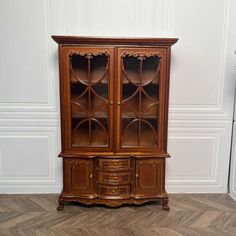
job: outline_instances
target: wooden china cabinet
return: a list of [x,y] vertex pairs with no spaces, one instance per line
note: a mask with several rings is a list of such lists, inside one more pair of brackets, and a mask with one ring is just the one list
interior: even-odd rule
[[60,90],[61,118],[61,130],[62,152],[58,155],[63,158],[63,189],[59,199],[58,210],[63,210],[65,201],[74,201],[86,204],[104,204],[108,206],[119,206],[123,204],[141,204],[148,201],[161,200],[163,209],[169,211],[168,196],[165,190],[165,164],[168,157],[167,148],[168,108],[170,60],[171,51],[170,47],[178,40],[174,38],[106,38],[59,36],[52,36],[59,46]]

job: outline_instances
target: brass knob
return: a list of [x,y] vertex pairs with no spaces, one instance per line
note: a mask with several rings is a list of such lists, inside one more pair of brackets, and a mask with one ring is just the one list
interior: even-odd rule
[[117,166],[117,163],[115,161],[114,166]]
[[138,176],[140,175],[136,174],[136,178],[140,177]]
[[90,177],[91,180],[93,177],[93,175],[91,173],[89,177]]
[[117,176],[115,176],[114,179],[117,180]]
[[115,192],[115,190],[112,190],[113,195]]
[[112,101],[109,103],[112,105],[115,103]]
[[118,101],[118,105],[121,105],[120,101]]

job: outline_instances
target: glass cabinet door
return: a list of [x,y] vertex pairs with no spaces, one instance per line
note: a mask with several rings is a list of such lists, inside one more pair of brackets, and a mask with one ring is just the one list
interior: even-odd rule
[[70,146],[73,148],[80,148],[88,150],[92,148],[109,148],[111,143],[111,124],[113,109],[113,93],[111,93],[113,66],[112,62],[113,58],[113,49],[109,48],[74,48],[68,51],[68,59],[70,106],[69,104],[71,117],[69,117],[70,135]]
[[120,48],[118,53],[119,67],[119,76],[118,106],[120,122],[118,129],[120,139],[119,142],[119,148],[124,149],[132,149],[137,150],[137,148],[149,149],[152,148],[159,148],[160,144],[160,124],[161,126],[160,117],[160,100],[161,94],[160,85],[162,61],[162,55],[163,51],[157,49],[145,48],[141,49]]

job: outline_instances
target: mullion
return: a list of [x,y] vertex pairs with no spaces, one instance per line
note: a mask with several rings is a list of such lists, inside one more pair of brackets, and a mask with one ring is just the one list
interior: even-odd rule
[[91,145],[91,56],[86,57],[88,58],[88,101],[89,99],[88,104],[88,111],[89,127],[89,145]]

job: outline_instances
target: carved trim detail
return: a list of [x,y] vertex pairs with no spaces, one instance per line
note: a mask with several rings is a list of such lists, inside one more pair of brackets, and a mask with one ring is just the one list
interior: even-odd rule
[[147,166],[151,168],[154,167],[160,167],[160,162],[158,162],[154,160],[143,160],[141,161],[140,162],[139,167],[143,166]]
[[128,199],[119,199],[119,200],[94,198],[94,199],[73,198],[65,198],[61,197],[60,199],[59,206],[63,205],[61,204],[67,201],[70,202],[79,202],[86,205],[94,205],[92,204],[105,205],[111,207],[118,207],[124,204],[131,204],[140,205],[147,202],[153,201],[157,201],[163,198],[149,199],[136,199],[132,198]]
[[160,53],[158,52],[125,52],[125,51],[121,54],[121,58],[123,58],[127,56],[130,57],[136,57],[140,60],[143,60],[147,58],[148,57],[153,57],[158,56],[160,60],[161,58]]
[[79,161],[71,162],[70,165],[74,168],[78,166],[91,166],[92,164],[93,163],[86,160],[77,160]]
[[64,202],[79,202],[86,205],[94,205],[92,204],[105,205],[111,207],[118,207],[124,204],[131,204],[140,205],[147,202],[157,201],[162,200],[162,206],[164,210],[168,210],[168,196],[165,190],[162,194],[154,196],[149,198],[140,199],[134,198],[132,195],[130,198],[126,199],[102,199],[97,197],[97,195],[93,196],[90,197],[92,198],[85,198],[77,197],[70,195],[65,195],[61,193],[58,200],[58,206],[59,210],[63,210],[64,206]]
[[86,56],[88,58],[92,58],[94,56],[103,55],[107,55],[105,56],[110,57],[110,53],[107,50],[103,51],[89,52],[91,51],[76,51],[72,50],[71,52],[70,50],[69,56],[69,60],[71,60],[71,57],[74,55]]

